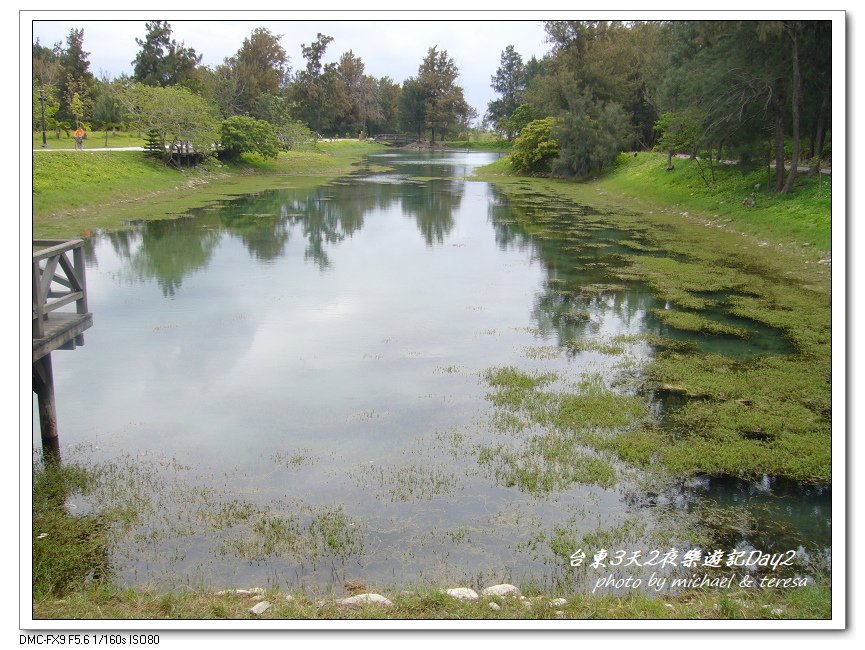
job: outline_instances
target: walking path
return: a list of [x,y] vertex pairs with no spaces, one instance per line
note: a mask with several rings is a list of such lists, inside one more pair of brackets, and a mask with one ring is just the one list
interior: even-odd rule
[[[811,168],[807,165],[800,164],[797,168],[798,172],[809,172]],[[831,175],[831,167],[822,167],[819,173],[826,175]],[[679,153],[674,156],[680,159],[690,159],[692,155],[688,154]],[[717,162],[727,165],[733,165],[737,164],[737,161],[733,160],[722,160]],[[773,170],[776,166],[774,161],[770,163],[770,166]],[[785,162],[785,169],[790,170],[790,164]],[[705,158],[697,157],[700,160],[705,160]]]
[[[113,147],[105,148],[96,147],[92,148],[86,148],[81,151],[132,151],[143,151],[144,147]],[[64,152],[75,151],[75,149],[63,148],[56,149],[39,147],[32,150],[35,152],[39,151],[44,152]]]

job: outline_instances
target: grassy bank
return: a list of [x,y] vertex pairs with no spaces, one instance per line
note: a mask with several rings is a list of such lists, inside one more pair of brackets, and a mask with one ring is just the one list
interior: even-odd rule
[[[620,596],[564,595],[566,603],[554,602],[551,595],[528,595],[524,600],[512,597],[483,597],[476,601],[458,600],[438,590],[422,589],[379,592],[393,603],[388,607],[372,604],[359,607],[345,607],[337,604],[338,598],[310,596],[305,594],[270,591],[256,597],[190,590],[161,593],[142,590],[124,590],[107,587],[92,587],[63,598],[47,598],[33,602],[34,619],[164,619],[355,620],[359,619],[462,620],[609,620],[793,620],[826,619],[831,617],[830,588],[821,584],[792,589],[689,591],[672,596],[652,597],[637,593]],[[260,616],[249,611],[262,598],[273,606]],[[490,608],[494,602],[500,609]]]
[[[502,160],[479,171],[482,177],[495,183],[508,197],[522,230],[535,237],[542,249],[549,240],[561,247],[579,250],[594,232],[610,229],[627,232],[626,251],[604,261],[610,281],[646,284],[666,307],[656,317],[672,332],[704,331],[716,336],[743,337],[740,327],[718,324],[717,317],[738,323],[755,323],[781,333],[789,348],[780,353],[738,358],[667,340],[648,340],[657,352],[638,374],[634,389],[647,404],[644,410],[634,408],[633,398],[608,389],[553,396],[530,382],[511,381],[499,406],[508,414],[548,429],[557,437],[671,477],[707,474],[755,479],[765,474],[818,483],[831,482],[830,269],[816,243],[828,244],[828,190],[810,179],[792,195],[748,210],[728,197],[725,212],[700,210],[701,205],[717,206],[720,196],[736,197],[735,171],[713,196],[701,196],[691,184],[674,184],[663,168],[663,157],[646,154],[621,164],[610,176],[591,183],[509,176],[508,163]],[[647,414],[649,400],[669,395],[682,405],[666,411],[664,426]],[[603,432],[591,425],[599,410],[631,417],[624,425]],[[583,287],[562,287],[557,291],[577,305],[592,298]],[[627,341],[597,341],[620,346],[611,352],[627,360]],[[525,453],[546,463],[553,457],[546,447]]]
[[320,143],[314,151],[282,152],[276,160],[265,160],[253,156],[245,157],[236,163],[226,164],[212,163],[203,168],[176,170],[148,158],[141,152],[34,152],[33,183],[33,224],[34,238],[60,238],[78,236],[94,229],[121,227],[124,221],[135,219],[171,218],[191,208],[221,197],[269,188],[313,186],[351,171],[364,155],[379,150],[378,145],[348,141],[344,142]]

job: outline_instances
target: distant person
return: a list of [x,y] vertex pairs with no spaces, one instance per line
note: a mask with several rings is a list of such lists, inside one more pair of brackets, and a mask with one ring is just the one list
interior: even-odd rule
[[75,150],[83,150],[83,141],[86,136],[84,129],[79,125],[74,133],[75,145]]

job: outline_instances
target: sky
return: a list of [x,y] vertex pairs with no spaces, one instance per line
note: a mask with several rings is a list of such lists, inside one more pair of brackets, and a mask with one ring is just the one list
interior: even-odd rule
[[[343,52],[351,50],[364,61],[366,73],[376,77],[388,76],[400,83],[410,76],[416,76],[421,61],[431,45],[446,50],[460,70],[459,84],[463,87],[466,100],[482,117],[488,103],[497,96],[489,84],[500,63],[501,52],[509,45],[513,45],[526,61],[533,56],[542,57],[549,49],[542,22],[538,20],[513,21],[493,20],[471,21],[422,20],[414,21],[321,21],[203,20],[173,20],[169,19],[173,38],[196,50],[205,66],[216,66],[239,49],[244,39],[257,27],[265,27],[275,34],[282,35],[281,42],[289,57],[292,71],[305,67],[300,45],[315,41],[319,32],[334,37],[326,53],[325,62],[335,62]],[[84,29],[84,50],[90,53],[90,69],[97,77],[106,72],[111,77],[134,71],[131,63],[139,49],[135,39],[143,39],[146,32],[144,20],[33,20],[33,39],[48,47],[65,39],[72,28]]]

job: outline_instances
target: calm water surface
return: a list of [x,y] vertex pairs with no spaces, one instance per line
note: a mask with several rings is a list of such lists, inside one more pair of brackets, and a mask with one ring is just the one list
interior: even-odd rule
[[[125,232],[96,234],[88,250],[88,283],[94,322],[83,349],[54,355],[63,458],[149,468],[130,480],[131,489],[150,493],[149,520],[131,532],[114,561],[121,579],[133,583],[233,585],[271,584],[338,585],[347,577],[382,583],[526,581],[544,585],[568,572],[562,561],[538,551],[538,533],[566,526],[586,534],[638,518],[651,526],[656,506],[632,495],[625,480],[614,490],[586,484],[536,498],[501,484],[477,462],[477,447],[508,439],[494,425],[482,371],[495,365],[556,372],[574,382],[587,373],[600,373],[611,386],[622,373],[615,358],[594,352],[566,353],[569,340],[647,332],[679,336],[648,313],[661,305],[644,286],[624,285],[580,303],[591,319],[574,323],[566,314],[575,307],[572,288],[611,281],[604,270],[630,235],[610,229],[594,232],[595,246],[576,251],[565,243],[527,236],[513,220],[513,207],[491,184],[466,180],[473,168],[497,157],[486,153],[398,154],[373,155],[370,162],[392,166],[387,173],[360,173],[311,191],[268,191],[229,199],[171,221],[145,222]],[[769,539],[734,534],[729,542],[823,549],[829,544],[831,491],[798,486],[783,490],[705,478],[659,499],[684,515],[707,501],[725,508],[758,505],[778,529]],[[784,337],[750,323],[754,335],[748,342],[722,337],[694,338],[702,348],[740,356],[786,351]],[[629,352],[637,363],[653,353],[649,345],[635,344]],[[306,536],[313,549],[285,543],[293,536]],[[70,505],[85,512],[89,500],[76,496]],[[591,210],[590,206],[552,206],[546,210]],[[34,429],[34,448],[39,448],[38,421]]]

